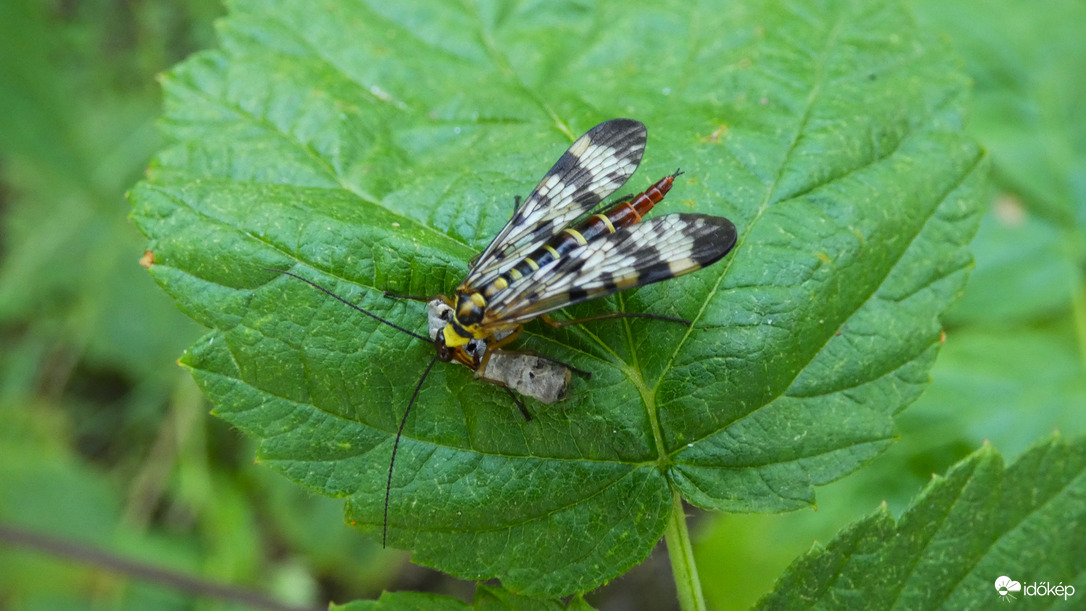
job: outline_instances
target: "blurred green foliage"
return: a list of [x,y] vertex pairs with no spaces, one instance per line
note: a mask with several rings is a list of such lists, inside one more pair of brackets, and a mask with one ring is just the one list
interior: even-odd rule
[[[107,0],[88,2],[0,2],[0,450],[0,522],[223,583],[247,587],[296,603],[376,594],[400,562],[375,562],[376,546],[342,537],[342,503],[312,496],[263,470],[251,468],[252,446],[207,413],[210,407],[174,361],[202,331],[171,304],[138,264],[146,242],[127,219],[126,189],[139,179],[160,141],[154,125],[162,99],[155,75],[199,48],[214,44],[212,22],[223,10],[218,1],[126,2]],[[0,603],[7,608],[188,608],[193,596],[0,543]]]
[[[270,471],[249,465],[254,449],[221,422],[205,415],[208,407],[173,362],[201,331],[171,305],[136,263],[145,242],[126,220],[125,189],[137,180],[159,142],[153,126],[161,98],[153,76],[197,49],[214,45],[211,22],[223,10],[212,0],[169,2],[0,2],[0,477],[0,522],[74,540],[220,582],[246,586],[298,604],[372,596],[399,572],[401,555],[384,555],[341,525],[342,502],[310,496]],[[992,209],[973,245],[978,267],[960,303],[946,316],[947,338],[928,392],[898,419],[901,441],[866,470],[819,490],[819,510],[780,515],[702,516],[693,522],[699,568],[712,608],[743,608],[763,594],[790,561],[817,539],[825,541],[844,524],[870,513],[884,498],[896,514],[929,479],[988,440],[1010,459],[1053,429],[1081,432],[1086,395],[1086,291],[1083,280],[1086,246],[1086,127],[1079,108],[1086,92],[1086,48],[1079,31],[1086,18],[1086,5],[1076,0],[1055,0],[1039,7],[1011,0],[948,2],[912,1],[922,26],[947,33],[976,83],[971,133],[989,148],[993,163]],[[195,603],[182,594],[0,544],[0,599],[10,608],[184,608]],[[422,590],[417,572],[400,582]]]

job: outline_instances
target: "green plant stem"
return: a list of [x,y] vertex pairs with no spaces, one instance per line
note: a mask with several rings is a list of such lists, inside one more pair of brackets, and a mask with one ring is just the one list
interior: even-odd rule
[[1086,290],[1080,276],[1079,287],[1074,293],[1072,299],[1072,313],[1077,337],[1081,363],[1086,367]]
[[672,488],[672,507],[671,516],[665,534],[669,556],[671,561],[680,606],[683,611],[705,611],[706,605],[699,579],[681,497],[677,490]]

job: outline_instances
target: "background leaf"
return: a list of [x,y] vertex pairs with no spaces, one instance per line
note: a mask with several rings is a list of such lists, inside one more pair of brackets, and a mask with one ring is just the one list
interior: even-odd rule
[[[1000,455],[988,445],[952,469],[945,478],[937,476],[896,523],[885,508],[848,528],[823,548],[817,548],[796,562],[781,578],[776,589],[759,604],[757,608],[832,608],[839,609],[922,608],[982,608],[996,602],[995,579],[1005,575],[1025,585],[1038,582],[1073,587],[1080,595],[1084,586],[1082,544],[1086,537],[1086,438],[1066,442],[1058,437],[1030,448],[1011,467],[1004,469]],[[1037,607],[1067,602],[1062,596],[1028,600]]]
[[415,609],[422,611],[467,611],[471,606],[459,600],[449,597],[417,592],[399,592],[397,593],[383,593],[379,600],[369,601],[356,601],[342,605],[330,604],[330,609],[334,611],[393,611]]
[[672,512],[671,487],[701,507],[744,511],[790,509],[813,503],[813,486],[843,476],[887,447],[893,436],[892,416],[920,394],[940,342],[937,315],[960,292],[970,260],[964,247],[976,229],[983,160],[981,149],[960,134],[966,83],[945,46],[919,36],[895,5],[795,2],[753,13],[734,7],[676,3],[633,10],[607,2],[588,12],[562,4],[452,7],[426,3],[335,5],[318,12],[297,4],[238,2],[220,28],[223,49],[194,57],[168,75],[165,132],[173,144],[157,156],[149,180],[133,190],[134,216],[156,256],[152,274],[185,312],[213,330],[182,359],[224,418],[261,440],[259,459],[315,492],[348,498],[348,519],[371,532],[380,532],[387,461],[397,423],[431,349],[355,313],[305,285],[262,268],[291,269],[401,325],[422,328],[422,308],[380,298],[383,290],[423,295],[450,291],[511,210],[510,195],[525,194],[574,137],[602,119],[623,115],[643,119],[651,130],[647,158],[629,188],[638,190],[680,164],[690,176],[676,187],[669,207],[726,215],[740,228],[741,244],[725,263],[691,276],[575,310],[579,314],[618,309],[682,316],[695,321],[690,331],[653,322],[613,323],[528,335],[526,345],[593,371],[592,383],[574,386],[574,399],[525,425],[499,390],[474,383],[463,368],[435,368],[404,431],[390,506],[390,540],[424,563],[469,579],[498,576],[513,590],[551,596],[589,590],[646,557]]
[[1086,4],[1061,0],[1050,5],[1043,15],[1026,18],[1011,1],[979,5],[920,2],[916,6],[923,22],[951,33],[976,84],[976,112],[970,128],[992,152],[995,195],[973,246],[978,266],[961,301],[947,313],[948,355],[932,371],[936,383],[909,417],[925,424],[928,439],[940,439],[943,447],[971,448],[987,439],[1012,458],[1056,427],[1069,436],[1086,432],[1086,422],[1074,415],[1086,408],[1084,373],[1086,364],[1086,286],[1083,272],[1086,261],[1086,174],[1086,131],[1075,110],[1086,81],[1071,75],[1086,58],[1086,46],[1081,45],[1074,24],[1086,18]]
[[454,598],[414,592],[384,593],[377,601],[359,601],[340,606],[332,604],[331,608],[335,611],[393,611],[400,610],[439,611],[466,611],[470,609],[477,609],[483,611],[558,611],[567,609],[578,611],[591,611],[591,607],[579,598],[574,598],[568,605],[557,602],[519,596],[501,588],[479,584],[476,591],[473,604],[469,605]]

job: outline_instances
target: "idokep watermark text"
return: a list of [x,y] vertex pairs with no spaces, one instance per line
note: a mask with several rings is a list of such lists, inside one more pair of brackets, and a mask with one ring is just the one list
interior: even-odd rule
[[1060,597],[1065,600],[1074,595],[1075,589],[1073,585],[1060,583],[1053,584],[1046,581],[1029,583],[1025,585],[1006,576],[1001,576],[995,580],[994,586],[999,596],[1005,600],[1012,600],[1017,598],[1016,594],[1028,597],[1042,597],[1053,596]]

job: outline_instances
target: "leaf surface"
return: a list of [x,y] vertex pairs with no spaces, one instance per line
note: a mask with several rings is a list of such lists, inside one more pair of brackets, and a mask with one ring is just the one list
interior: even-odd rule
[[920,394],[939,345],[938,315],[960,291],[971,261],[965,246],[975,231],[985,164],[981,148],[960,134],[967,85],[946,46],[920,37],[896,4],[793,2],[754,11],[726,4],[661,3],[634,9],[615,1],[580,10],[564,4],[356,3],[323,7],[256,1],[238,2],[220,28],[223,49],[195,56],[167,75],[164,130],[171,141],[133,194],[134,216],[156,255],[152,274],[182,310],[212,330],[182,358],[224,418],[261,441],[259,460],[316,492],[346,498],[348,521],[380,536],[389,456],[401,416],[433,349],[267,267],[292,271],[405,328],[426,329],[422,304],[384,299],[383,290],[422,296],[450,292],[512,212],[512,195],[526,194],[575,137],[608,117],[633,116],[650,127],[646,159],[624,191],[639,192],[679,165],[686,173],[659,210],[727,215],[739,227],[740,245],[722,262],[695,274],[571,309],[573,317],[621,310],[687,318],[691,329],[652,320],[606,321],[554,331],[529,323],[522,345],[593,372],[591,381],[574,381],[571,398],[525,423],[502,390],[474,382],[465,367],[434,367],[407,422],[396,463],[389,510],[389,543],[413,550],[413,560],[465,578],[499,578],[514,592],[551,597],[590,590],[642,560],[660,537],[673,510],[672,489],[700,507],[738,511],[786,510],[813,504],[813,486],[845,475],[886,448],[893,438],[892,416]]

